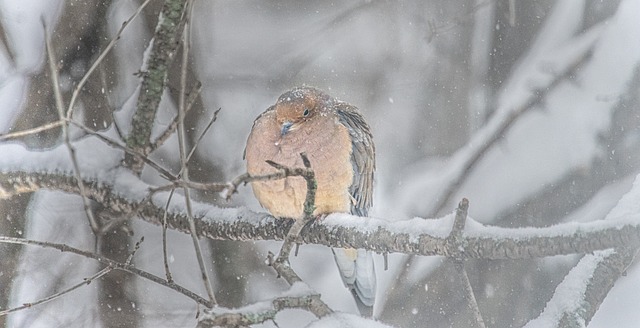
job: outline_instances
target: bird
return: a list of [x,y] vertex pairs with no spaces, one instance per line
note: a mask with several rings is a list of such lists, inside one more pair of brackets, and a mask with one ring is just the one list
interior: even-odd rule
[[[333,213],[346,213],[366,217],[372,204],[375,163],[375,149],[371,129],[357,107],[341,101],[314,87],[300,86],[285,92],[268,108],[255,119],[246,143],[245,154],[247,172],[252,176],[275,173],[276,169],[266,162],[271,161],[289,167],[304,167],[300,153],[305,153],[314,172],[317,184],[314,216],[319,217]],[[360,249],[333,248],[332,252],[344,284],[351,292],[361,315],[372,317],[376,290],[376,278],[372,252]],[[303,219],[304,215],[304,205],[307,189],[306,181],[301,177],[291,176],[279,180],[255,181],[251,183],[253,193],[261,205],[277,218]]]

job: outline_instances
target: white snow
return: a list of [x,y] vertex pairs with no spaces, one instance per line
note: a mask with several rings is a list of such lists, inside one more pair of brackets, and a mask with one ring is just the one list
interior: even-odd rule
[[[601,155],[598,143],[599,133],[608,128],[617,96],[623,94],[633,73],[629,68],[637,65],[640,61],[640,22],[633,13],[638,12],[637,2],[627,1],[621,6],[614,17],[605,26],[595,26],[581,35],[575,36],[559,33],[548,33],[532,47],[537,50],[528,55],[522,62],[512,80],[505,84],[497,111],[487,124],[471,137],[469,144],[456,152],[444,166],[424,170],[416,176],[415,170],[409,170],[410,177],[399,188],[397,203],[409,213],[430,213],[434,202],[445,185],[461,173],[472,153],[487,141],[497,125],[512,110],[522,105],[536,87],[544,86],[556,75],[572,64],[593,45],[593,55],[577,73],[577,83],[562,83],[549,93],[541,109],[534,109],[523,115],[477,165],[453,199],[457,201],[464,196],[471,200],[470,214],[482,222],[491,222],[502,210],[510,208],[556,181],[570,172],[591,165],[591,161]],[[575,24],[576,15],[581,15],[579,10],[568,10],[568,2],[555,5],[557,13],[546,23],[557,30],[557,24]],[[558,30],[573,30],[572,26]],[[415,166],[428,168],[425,163]]]
[[[585,290],[590,279],[597,265],[608,256],[612,255],[615,251],[610,249],[596,252],[592,255],[585,255],[564,279],[562,283],[557,287],[553,296],[546,306],[542,314],[537,318],[529,322],[526,327],[556,327],[559,319],[567,312],[574,313],[580,311],[580,308],[587,306],[583,299]],[[621,198],[618,203],[609,213],[604,220],[608,221],[615,221],[628,219],[630,217],[634,217],[636,222],[640,222],[640,175],[638,175],[633,185],[632,189]],[[618,289],[617,293],[625,293]],[[630,298],[636,298],[632,295],[629,295]]]
[[598,264],[608,256],[614,253],[614,250],[597,251],[592,255],[585,255],[575,267],[566,275],[564,279],[557,288],[553,296],[546,306],[542,314],[537,318],[528,322],[525,327],[532,328],[557,327],[558,322],[564,314],[580,312],[581,308],[587,306],[584,302],[584,294],[589,280]]
[[345,313],[335,313],[318,320],[313,322],[305,327],[310,328],[387,328],[392,327],[377,321],[369,319],[366,319],[356,315]]

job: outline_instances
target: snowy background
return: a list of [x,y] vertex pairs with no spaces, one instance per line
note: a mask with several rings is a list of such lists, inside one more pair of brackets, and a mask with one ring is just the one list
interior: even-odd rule
[[[187,117],[191,139],[195,140],[217,108],[223,109],[191,161],[191,179],[204,182],[227,181],[244,172],[243,149],[253,119],[288,89],[301,84],[313,85],[360,108],[373,130],[377,163],[373,216],[392,221],[423,217],[440,217],[451,212],[462,197],[470,199],[470,216],[480,223],[506,227],[545,227],[564,222],[604,220],[620,200],[618,211],[623,211],[640,198],[639,184],[629,193],[640,168],[640,1],[341,1],[274,1],[265,2],[197,0],[193,13],[191,79],[203,82],[202,96]],[[61,87],[68,101],[73,87],[124,22],[141,4],[135,0],[0,1],[0,133],[31,128],[57,119],[44,43],[43,21],[61,62]],[[390,254],[388,271],[382,268],[382,256],[376,256],[379,284],[375,314],[382,323],[399,327],[466,327],[465,304],[451,264],[442,258]],[[466,263],[481,313],[488,327],[520,327],[540,315],[549,300],[569,301],[574,295],[558,287],[570,270],[575,282],[586,271],[572,270],[581,257],[572,255],[529,260],[474,260]],[[112,327],[109,312],[130,314],[135,326],[194,326],[196,309],[192,301],[149,282],[127,277],[127,304],[114,304],[97,283],[54,301],[0,319],[8,327]],[[127,116],[140,79],[137,75],[157,20],[160,1],[154,1],[129,26],[114,49],[83,90],[76,111],[86,124],[115,136],[112,113]],[[0,246],[0,310],[43,297],[95,273],[99,266],[83,258],[40,249]],[[92,251],[94,243],[79,197],[58,192],[44,191],[0,203],[0,234],[63,243]],[[273,296],[287,287],[264,262],[268,251],[276,252],[281,243],[210,241],[205,244],[220,304],[234,308]],[[356,313],[355,305],[341,282],[329,248],[305,244],[291,264],[334,310]],[[608,295],[588,327],[636,327],[640,319],[640,270],[633,264]],[[61,145],[59,130],[50,131],[5,143],[0,150],[3,168],[69,168],[64,159],[39,165],[21,158],[15,147],[40,151]],[[189,236],[175,232],[168,233],[173,270],[178,282],[205,296]],[[146,241],[136,255],[135,265],[162,276],[161,229],[134,218],[131,222],[129,244],[144,236]],[[174,70],[156,121],[159,132],[175,115],[178,70]],[[243,206],[262,211],[247,187],[227,203],[215,194],[200,193],[194,198],[222,206]],[[72,131],[88,161],[80,164],[88,168],[106,167],[119,159],[110,153],[94,154],[96,147],[82,141],[79,131]],[[278,327],[301,327],[315,320],[308,312],[288,310],[277,316]],[[153,156],[173,170],[179,166],[175,136]],[[371,326],[345,314],[315,324],[311,327]],[[529,325],[543,327],[553,320],[542,316]],[[143,178],[154,184],[162,181],[146,170]],[[472,156],[490,142],[490,146],[475,163]],[[507,129],[495,135],[501,123],[514,119]],[[598,252],[582,263],[598,262]],[[269,321],[261,327],[276,327]]]

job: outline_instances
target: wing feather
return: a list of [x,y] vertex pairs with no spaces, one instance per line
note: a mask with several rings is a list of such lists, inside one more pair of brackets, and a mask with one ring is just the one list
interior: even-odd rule
[[352,184],[349,189],[353,202],[351,208],[351,213],[360,216],[367,216],[369,208],[372,206],[373,186],[375,166],[375,148],[370,128],[356,107],[339,101],[336,105],[336,111],[339,118],[339,122],[347,128],[351,137],[352,145],[352,151],[351,158],[354,174]]

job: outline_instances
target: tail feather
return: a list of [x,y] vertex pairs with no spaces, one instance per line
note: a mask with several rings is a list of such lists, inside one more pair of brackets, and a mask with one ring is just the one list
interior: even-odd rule
[[376,278],[373,260],[373,255],[371,251],[351,249],[344,249],[339,248],[332,249],[336,263],[338,266],[343,282],[347,288],[349,288],[353,295],[360,313],[365,316],[372,317],[376,290]]

